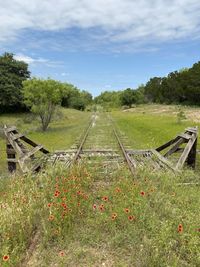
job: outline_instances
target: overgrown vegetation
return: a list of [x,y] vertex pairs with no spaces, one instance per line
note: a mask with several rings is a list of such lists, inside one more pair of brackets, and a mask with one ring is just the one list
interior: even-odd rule
[[[185,188],[177,184],[183,181],[194,181],[198,178],[191,172],[186,172],[180,176],[174,176],[170,173],[155,173],[146,169],[138,171],[133,179],[125,168],[108,176],[98,174],[84,166],[68,171],[61,168],[53,169],[48,169],[46,173],[35,177],[19,177],[2,180],[0,192],[1,214],[0,228],[1,262],[2,266],[15,266],[23,260],[26,249],[30,246],[33,237],[38,230],[40,237],[31,257],[27,261],[25,266],[78,266],[99,266],[103,264],[107,266],[199,266],[199,216],[196,212],[199,206],[198,187]],[[9,256],[9,260],[5,262],[2,257]],[[33,258],[37,265],[30,265]]]

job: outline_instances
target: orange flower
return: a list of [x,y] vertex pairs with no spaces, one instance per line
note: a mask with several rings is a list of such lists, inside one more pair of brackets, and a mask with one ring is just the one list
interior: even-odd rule
[[52,215],[50,215],[48,219],[49,221],[53,221],[54,220],[54,216]]
[[127,208],[126,208],[123,210],[127,213],[129,213],[131,211]]
[[120,188],[116,188],[115,190],[117,193],[121,192],[121,189]]
[[101,200],[108,201],[108,197],[106,196],[105,196],[101,198],[103,199]]
[[183,232],[183,226],[184,225],[180,224],[178,226],[178,231],[179,233]]
[[104,211],[105,209],[103,204],[102,203],[99,207],[100,211]]
[[55,197],[58,197],[60,194],[60,192],[56,190],[54,194]]
[[4,255],[3,257],[3,261],[8,261],[9,259],[9,255]]
[[115,213],[113,213],[112,216],[112,220],[115,220],[117,218],[117,214]]
[[63,257],[64,255],[65,257],[65,253],[62,251],[60,251],[59,254],[59,256]]
[[129,221],[131,221],[135,220],[135,216],[131,215],[129,216],[128,217]]
[[144,196],[145,194],[144,190],[143,192],[142,190],[140,193],[141,196]]

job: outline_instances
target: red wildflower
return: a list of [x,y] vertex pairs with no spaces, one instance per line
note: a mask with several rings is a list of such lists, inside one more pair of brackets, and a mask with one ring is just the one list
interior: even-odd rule
[[105,197],[102,197],[103,202],[104,201],[108,201],[108,197],[107,196],[103,196]]
[[81,191],[79,190],[77,193],[77,195],[81,195]]
[[55,197],[58,197],[60,195],[60,191],[56,190],[54,194]]
[[145,194],[144,190],[143,192],[142,190],[140,193],[141,196],[144,196]]
[[131,215],[129,216],[128,217],[129,221],[131,221],[135,220],[135,216]]
[[113,213],[112,216],[112,220],[115,220],[117,218],[117,214],[115,213]]
[[127,208],[126,208],[123,210],[127,213],[129,213],[131,211]]
[[93,206],[93,210],[96,210],[97,206],[95,203]]
[[59,256],[63,257],[64,255],[65,257],[65,253],[62,251],[60,251],[59,254]]
[[3,257],[3,261],[8,261],[9,259],[9,255],[4,255]]
[[48,203],[48,207],[51,207],[52,204],[50,203]]
[[179,233],[183,232],[183,226],[184,225],[180,224],[178,226],[178,231]]

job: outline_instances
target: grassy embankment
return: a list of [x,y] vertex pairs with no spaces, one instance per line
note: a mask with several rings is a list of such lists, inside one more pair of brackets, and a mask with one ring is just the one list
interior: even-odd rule
[[[0,198],[1,207],[0,236],[1,258],[5,255],[9,255],[9,261],[0,261],[2,266],[17,266],[17,262],[23,262],[24,266],[182,266],[199,266],[200,262],[199,246],[200,218],[198,211],[200,205],[199,194],[199,186],[186,187],[178,185],[181,181],[197,181],[198,175],[189,170],[180,175],[175,176],[171,173],[153,172],[147,169],[138,170],[133,180],[127,170],[123,168],[109,175],[101,175],[84,165],[71,171],[58,168],[54,170],[50,169],[36,177],[17,177],[13,179],[5,179],[1,181]],[[125,130],[134,147],[151,147],[161,143],[183,129],[193,122],[185,122],[181,125],[176,124],[173,115],[161,116],[161,114],[141,114],[137,111],[133,114],[117,112],[113,115],[121,130]],[[40,234],[36,241],[31,238],[35,232]],[[30,257],[24,258],[26,250]],[[168,127],[168,131],[163,130],[164,125]]]
[[[31,139],[37,143],[42,145],[51,152],[58,150],[66,149],[70,147],[75,141],[79,136],[83,130],[91,114],[85,112],[81,112],[70,109],[62,109],[62,115],[56,116],[46,132],[43,132],[39,129],[41,128],[39,120],[35,118],[29,114],[18,114],[0,115],[0,125],[1,127],[6,124],[9,126],[15,125],[20,132],[24,133]],[[3,133],[0,136],[0,170],[3,174],[6,170],[6,155],[5,148],[6,150],[5,140],[3,137]]]

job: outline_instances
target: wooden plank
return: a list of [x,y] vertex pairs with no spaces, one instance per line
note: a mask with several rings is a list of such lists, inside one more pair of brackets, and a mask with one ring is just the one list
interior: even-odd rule
[[22,157],[24,160],[27,159],[33,155],[37,152],[41,150],[43,147],[42,145],[37,145],[39,146],[35,147],[29,152],[23,155],[25,156]]
[[192,136],[188,134],[184,133],[180,134],[178,136],[185,139],[185,140],[189,140]]
[[25,135],[23,134],[18,134],[12,137],[14,138],[12,138],[15,142],[18,138],[19,139]]
[[[8,141],[7,139],[7,144],[6,146],[7,150],[6,148],[7,158],[9,160],[17,160],[15,159],[16,157],[16,153],[12,146]],[[8,165],[8,171],[12,173],[12,172],[16,171],[17,165],[16,167],[16,162],[12,161],[8,161],[7,167]],[[11,149],[15,152],[10,153],[9,151]]]
[[7,158],[7,162],[14,163],[18,163],[20,161],[18,159],[12,158]]
[[[25,136],[20,138],[22,139],[20,140],[22,140],[34,147],[37,147],[39,145],[37,144],[36,143]],[[45,154],[51,153],[49,151],[42,147],[42,148],[39,150]]]
[[172,170],[175,171],[175,169],[171,162],[162,156],[157,150],[153,149],[151,150],[154,155],[163,163]]
[[164,144],[157,148],[156,149],[157,152],[159,152],[170,146],[176,142],[179,138],[180,137],[177,137]]
[[198,131],[198,127],[189,127],[184,130],[187,132],[196,133],[196,135]]
[[195,132],[194,134],[193,132],[192,137],[187,144],[178,162],[176,166],[176,169],[181,169],[183,166],[192,148],[192,147],[194,144],[197,138],[197,134]]
[[164,154],[164,157],[167,157],[176,152],[180,145],[184,143],[186,141],[182,138],[180,138],[168,152]]
[[14,132],[12,131],[17,131],[16,127],[14,126],[8,128],[4,127],[4,131],[7,133]]
[[189,153],[187,160],[187,165],[193,168],[194,169],[195,169],[196,161],[196,154],[197,142],[197,138],[193,145]]

